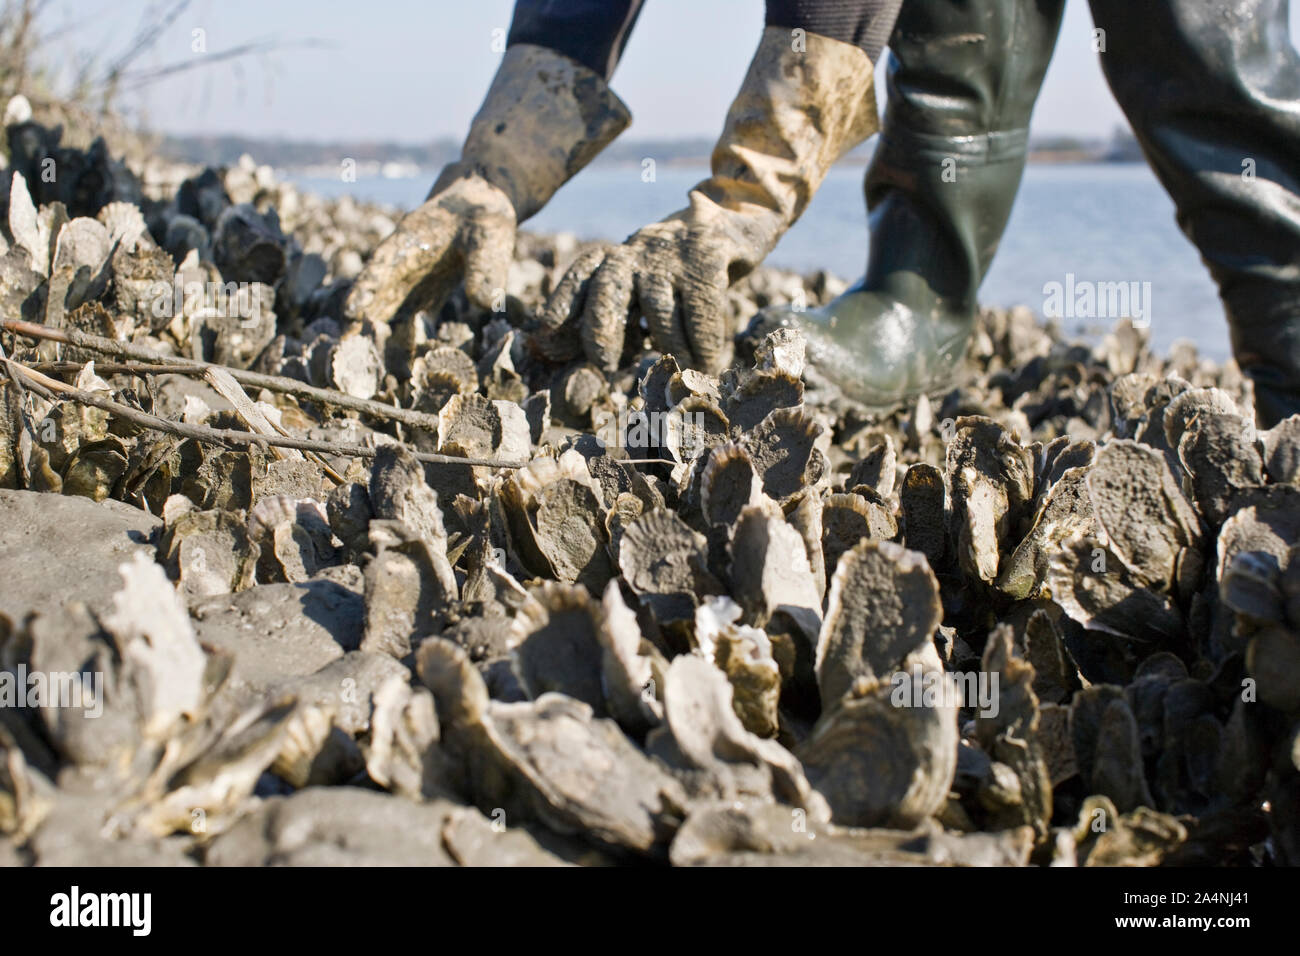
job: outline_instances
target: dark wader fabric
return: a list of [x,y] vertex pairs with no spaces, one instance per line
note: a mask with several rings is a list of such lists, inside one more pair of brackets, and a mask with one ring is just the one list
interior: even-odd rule
[[[643,0],[517,0],[508,40],[509,44],[526,43],[547,47],[581,63],[609,80],[612,75],[643,5]],[[902,0],[767,0],[765,25],[798,29],[861,46],[875,63],[892,29]]]
[[1300,59],[1289,41],[1289,0],[1091,0],[1095,25],[1105,31],[1106,52],[1100,57],[1107,80],[1155,172],[1175,202],[1179,226],[1196,245],[1218,286],[1227,312],[1235,357],[1255,383],[1258,418],[1266,426],[1300,411]]
[[[1222,292],[1237,361],[1255,383],[1258,417],[1265,426],[1300,411],[1300,61],[1288,38],[1288,0],[1091,0],[1106,78],[1156,174],[1176,204],[1179,225],[1197,247]],[[977,291],[1005,226],[1023,168],[1029,117],[1058,33],[1063,0],[929,0],[906,3],[890,43],[889,102],[879,147],[865,184],[873,238],[864,288],[884,293],[917,313],[974,315]],[[1177,322],[1179,317],[1159,314],[1156,321]]]

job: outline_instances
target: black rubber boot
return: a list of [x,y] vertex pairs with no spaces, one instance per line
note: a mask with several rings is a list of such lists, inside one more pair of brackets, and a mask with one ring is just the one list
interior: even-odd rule
[[811,368],[856,400],[878,408],[892,405],[916,395],[950,388],[962,360],[977,309],[977,291],[1001,239],[1024,168],[1030,115],[1055,44],[1064,0],[932,0],[905,4],[891,40],[887,111],[880,142],[864,182],[872,236],[866,276],[833,302],[817,310],[768,309],[754,319],[751,336],[780,325],[798,327],[806,333]]
[[[1091,0],[1094,19],[1107,41],[1101,60],[1108,82],[1155,172],[1176,204],[1179,225],[1199,250],[1218,285],[1227,314],[1236,360],[1255,385],[1257,419],[1264,428],[1300,411],[1300,58],[1288,40],[1289,0],[1142,0]],[[1154,321],[1177,321],[1177,316],[1160,317],[1158,306]]]

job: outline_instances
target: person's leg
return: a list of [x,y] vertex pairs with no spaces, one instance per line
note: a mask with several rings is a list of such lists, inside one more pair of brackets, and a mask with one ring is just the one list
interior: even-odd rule
[[1263,426],[1300,412],[1300,60],[1288,37],[1289,0],[1239,0],[1229,3],[1207,3],[1202,0],[1091,0],[1095,24],[1105,31],[1106,48],[1100,59],[1109,84],[1155,172],[1175,202],[1179,226],[1196,245],[1221,290],[1237,361],[1255,383],[1257,415]]
[[755,322],[755,332],[779,323],[801,327],[807,334],[811,366],[854,398],[872,405],[887,405],[946,384],[961,361],[977,307],[977,292],[1002,235],[1023,172],[1030,114],[1055,44],[1064,0],[911,0],[905,3],[891,40],[887,111],[879,143],[864,185],[872,232],[866,277],[827,307],[803,313],[770,309]]

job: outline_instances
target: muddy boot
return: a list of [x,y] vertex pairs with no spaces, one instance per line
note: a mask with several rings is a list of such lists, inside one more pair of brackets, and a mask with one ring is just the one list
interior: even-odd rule
[[807,336],[811,368],[855,399],[875,407],[889,406],[917,394],[949,388],[960,367],[977,308],[977,292],[1005,227],[1024,167],[1030,115],[1055,44],[1064,0],[938,0],[905,4],[892,38],[887,110],[881,140],[867,174],[865,188],[871,233],[870,254],[865,277],[829,305],[802,313],[786,308],[764,310],[749,328],[750,337],[780,325],[799,327]]
[[1300,411],[1300,58],[1289,41],[1287,0],[1251,0],[1211,5],[1197,0],[1091,0],[1094,18],[1107,44],[1101,60],[1108,81],[1155,172],[1175,202],[1180,228],[1196,245],[1221,290],[1237,362],[1254,383],[1257,418],[1266,427]]

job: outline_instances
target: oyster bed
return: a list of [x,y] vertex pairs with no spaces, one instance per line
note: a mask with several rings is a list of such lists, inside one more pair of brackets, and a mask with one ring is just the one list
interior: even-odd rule
[[[12,104],[7,119],[11,161],[0,284],[3,315],[307,383],[426,415],[420,427],[240,385],[227,375],[150,374],[90,349],[4,333],[5,356],[89,392],[173,421],[373,447],[369,458],[272,447],[222,447],[147,429],[105,410],[5,381],[0,471],[0,718],[0,863],[31,864],[997,864],[1278,864],[1300,859],[1300,417],[1257,432],[1247,381],[1181,347],[1162,360],[1127,323],[1093,346],[1067,342],[1025,310],[985,311],[971,349],[972,378],[946,394],[876,417],[838,398],[805,366],[802,341],[786,331],[747,344],[742,364],[715,380],[633,347],[617,375],[550,359],[529,337],[537,310],[581,246],[570,238],[521,236],[501,310],[477,312],[457,293],[439,312],[415,311],[380,329],[342,321],[345,294],[369,252],[394,226],[392,212],[300,194],[249,161],[229,170],[126,169],[98,149],[71,151]],[[829,300],[843,284],[761,268],[729,294],[736,329],[768,303]],[[421,462],[415,452],[526,463],[520,468]],[[73,675],[69,699],[33,691],[33,675]]]

